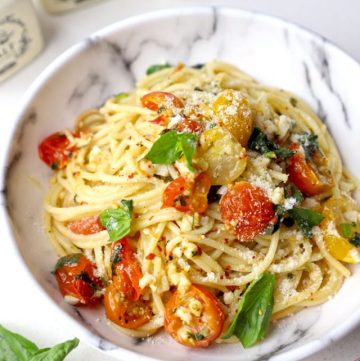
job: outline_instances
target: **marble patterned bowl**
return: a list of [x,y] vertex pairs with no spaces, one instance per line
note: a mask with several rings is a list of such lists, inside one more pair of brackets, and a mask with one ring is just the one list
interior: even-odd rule
[[72,126],[76,115],[87,108],[101,105],[107,98],[118,92],[132,88],[150,64],[165,61],[172,63],[182,61],[190,65],[216,58],[233,63],[263,83],[287,89],[301,96],[310,103],[327,125],[334,137],[346,164],[354,173],[360,176],[360,157],[357,146],[360,138],[360,104],[358,98],[360,79],[360,67],[355,61],[328,41],[299,27],[265,15],[234,9],[210,7],[190,7],[141,15],[115,24],[90,36],[64,53],[42,73],[29,90],[18,118],[18,125],[9,150],[4,180],[6,188],[5,197],[9,222],[5,231],[13,238],[28,269],[46,295],[47,300],[55,303],[66,325],[71,327],[80,338],[101,349],[124,360],[152,359],[177,361],[194,359],[198,361],[237,360],[297,360],[317,351],[343,335],[358,324],[360,319],[360,294],[357,290],[360,279],[360,269],[354,266],[353,273],[335,297],[322,306],[305,310],[272,326],[265,341],[245,351],[240,344],[215,345],[205,350],[191,350],[177,344],[163,333],[146,340],[134,339],[115,333],[106,323],[102,309],[92,310],[71,307],[63,301],[50,272],[56,260],[56,256],[44,234],[42,224],[42,203],[51,171],[38,160],[37,145],[45,136],[57,130]]

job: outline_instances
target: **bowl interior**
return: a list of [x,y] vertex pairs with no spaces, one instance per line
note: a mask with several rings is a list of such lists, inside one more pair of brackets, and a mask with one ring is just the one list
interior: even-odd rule
[[51,65],[28,92],[27,101],[19,118],[17,130],[12,140],[5,177],[7,208],[14,238],[30,272],[53,301],[78,323],[88,341],[98,347],[130,360],[135,358],[134,354],[124,354],[123,348],[158,359],[184,360],[195,357],[199,360],[239,360],[256,360],[265,359],[288,360],[303,357],[329,342],[331,337],[339,337],[345,329],[355,325],[359,318],[360,294],[352,292],[360,280],[360,268],[354,268],[352,277],[346,281],[338,295],[322,306],[303,311],[274,325],[265,341],[255,347],[245,350],[239,344],[214,346],[209,350],[189,350],[175,343],[162,333],[145,341],[117,334],[106,324],[102,310],[75,309],[63,302],[50,272],[56,260],[56,256],[47,239],[42,226],[42,204],[51,172],[38,160],[37,145],[45,136],[57,130],[73,126],[75,117],[82,111],[100,105],[113,94],[132,88],[150,64],[162,62],[176,63],[181,61],[189,65],[218,59],[232,63],[264,83],[289,90],[305,99],[319,114],[335,138],[346,166],[360,178],[360,153],[354,151],[360,136],[360,105],[357,99],[357,89],[360,82],[360,67],[350,58],[327,41],[298,27],[267,16],[233,9],[202,7],[198,8],[186,8],[140,16],[114,25],[88,38],[68,51]]

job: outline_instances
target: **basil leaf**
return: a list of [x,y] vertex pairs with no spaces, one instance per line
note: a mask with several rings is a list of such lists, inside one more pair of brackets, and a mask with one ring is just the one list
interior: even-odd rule
[[60,267],[66,266],[76,264],[79,262],[79,258],[83,255],[80,253],[75,253],[73,254],[67,255],[60,258],[57,262],[53,271],[54,274]]
[[54,346],[55,347],[49,348],[39,349],[34,343],[20,335],[12,332],[0,325],[0,360],[3,361],[63,361],[68,354],[70,352],[79,345],[79,340],[76,338]]
[[245,348],[250,347],[265,336],[269,325],[274,303],[274,296],[275,278],[274,274],[268,273],[263,273],[260,277],[251,283],[242,297],[238,307],[238,310],[230,326],[222,338],[225,339],[235,335],[240,341]]
[[30,357],[34,354],[39,350],[37,346],[29,340],[18,334],[10,331],[0,325],[0,361],[23,361],[30,360]]
[[288,210],[288,213],[291,218],[293,218],[296,223],[299,227],[302,233],[307,237],[311,237],[312,233],[312,228],[317,225],[323,220],[324,216],[320,213],[314,211],[310,209],[294,207],[293,209]]
[[280,147],[273,142],[267,137],[265,133],[260,130],[259,128],[255,127],[252,133],[248,143],[248,147],[253,150],[258,152],[269,158],[274,158],[276,157],[281,159],[285,159],[290,157],[296,153],[286,148]]
[[356,232],[353,238],[352,239],[351,238],[349,242],[355,246],[358,247],[360,247],[360,233]]
[[161,134],[159,139],[155,142],[150,150],[146,155],[145,158],[151,161],[155,164],[172,164],[184,154],[188,168],[193,171],[193,169],[191,165],[192,159],[195,153],[197,144],[196,139],[196,134],[187,132],[178,132],[175,130],[171,130]]
[[56,345],[51,348],[47,348],[39,350],[34,356],[29,359],[29,361],[63,361],[68,354],[75,348],[77,347],[79,343],[79,339],[75,338],[74,339],[66,341],[66,342]]
[[171,67],[171,65],[167,63],[165,64],[154,64],[148,67],[146,71],[146,75],[150,75],[158,71]]
[[129,94],[125,92],[121,92],[117,94],[113,97],[117,100],[120,100],[125,98],[129,96]]
[[313,155],[313,154],[319,150],[318,137],[319,136],[313,133],[304,132],[296,137],[303,148],[305,155],[305,159],[310,159]]
[[132,213],[133,207],[132,200],[121,200],[122,206],[118,208],[114,209],[108,209],[102,212],[99,216],[100,221],[103,226],[106,227],[110,237],[110,241],[114,242],[122,238],[127,235],[130,231],[131,227]]

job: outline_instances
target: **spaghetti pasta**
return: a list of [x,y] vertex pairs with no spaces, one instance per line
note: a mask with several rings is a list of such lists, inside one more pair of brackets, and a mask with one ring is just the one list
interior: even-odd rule
[[[350,277],[350,271],[343,263],[357,263],[360,258],[354,239],[358,236],[360,213],[350,194],[356,189],[356,180],[343,168],[340,156],[326,127],[315,114],[302,100],[286,91],[261,85],[232,65],[212,60],[200,68],[193,68],[182,65],[164,68],[146,77],[138,83],[136,89],[111,98],[99,109],[92,109],[79,115],[74,132],[65,131],[67,158],[65,164],[51,163],[54,171],[44,205],[46,233],[59,257],[82,252],[95,266],[95,274],[104,283],[98,294],[103,294],[106,284],[114,284],[114,245],[104,223],[99,224],[98,216],[106,210],[121,208],[121,200],[131,200],[133,205],[130,231],[127,237],[141,271],[138,283],[142,299],[151,310],[151,316],[137,327],[130,328],[111,322],[116,329],[135,337],[145,337],[153,334],[164,325],[167,305],[174,292],[188,292],[192,284],[199,285],[213,296],[226,318],[218,334],[211,336],[212,341],[228,328],[249,285],[265,272],[273,273],[276,277],[272,315],[274,321],[307,307],[325,302],[338,291],[345,277]],[[177,160],[161,162],[149,159],[148,154],[160,138],[169,134],[179,137],[176,144]],[[185,329],[200,314],[181,305],[175,312]],[[189,194],[176,193],[171,202],[166,197],[170,184],[179,179],[185,182],[182,187],[190,187]],[[82,222],[91,218],[96,219],[95,231],[82,231],[69,225],[73,222]],[[192,346],[206,346],[207,334],[201,335],[201,340],[182,338],[180,329],[177,341]],[[255,205],[251,210],[257,221],[247,220],[245,199],[249,193]],[[188,158],[186,145],[191,148],[191,139],[195,139],[195,153]],[[311,223],[300,210],[307,210],[306,217],[320,214],[318,221]],[[207,179],[197,178],[205,172],[211,181],[207,190]],[[342,232],[345,223],[351,232]],[[164,146],[163,153],[174,151]],[[332,199],[336,199],[338,206],[333,206]],[[194,298],[203,302],[199,295]]]

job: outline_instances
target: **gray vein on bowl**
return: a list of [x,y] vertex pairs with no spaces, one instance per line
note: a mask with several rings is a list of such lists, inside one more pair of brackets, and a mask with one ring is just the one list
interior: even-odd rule
[[24,118],[19,127],[17,132],[16,139],[17,144],[19,144],[21,142],[26,131],[26,128],[30,125],[35,125],[37,121],[37,113],[35,109],[30,109],[28,113]]
[[316,68],[320,72],[321,78],[327,86],[329,90],[335,97],[339,103],[343,116],[344,122],[351,130],[351,126],[349,118],[347,109],[343,100],[339,93],[334,89],[332,82],[330,66],[330,59],[324,46],[324,43],[326,43],[326,40],[322,39],[322,43],[320,44],[314,41],[311,42],[312,48],[312,59]]

